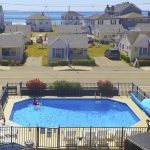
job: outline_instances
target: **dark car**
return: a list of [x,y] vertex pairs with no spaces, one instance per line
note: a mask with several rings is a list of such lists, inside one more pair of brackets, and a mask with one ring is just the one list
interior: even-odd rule
[[150,132],[144,132],[146,133],[142,133],[131,136],[126,139],[128,140],[125,140],[124,145],[124,150],[150,150]]
[[118,49],[112,49],[110,48],[106,50],[104,54],[106,58],[107,57],[110,59],[118,59],[119,61],[120,57],[120,53]]
[[88,43],[90,44],[94,42],[94,39],[91,37],[86,38],[88,39]]

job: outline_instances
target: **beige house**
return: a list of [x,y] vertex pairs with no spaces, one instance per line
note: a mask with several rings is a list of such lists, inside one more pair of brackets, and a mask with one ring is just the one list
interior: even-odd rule
[[0,60],[16,60],[21,62],[23,59],[23,55],[25,47],[25,41],[24,37],[22,33],[15,32],[13,33],[6,33],[0,34]]
[[144,34],[139,31],[130,31],[125,34],[124,35],[121,39],[119,43],[119,49],[120,51],[124,51],[130,58],[130,61],[134,61],[136,58],[145,59],[150,59],[150,46],[149,42],[150,38],[150,33]]
[[25,37],[25,41],[26,43],[31,41],[31,26],[29,25],[6,25],[5,28],[5,33],[20,32],[22,32],[23,33]]
[[26,18],[26,25],[30,25],[31,27],[31,31],[36,32],[50,32],[52,30],[51,19],[51,18],[47,16],[42,13],[40,14],[34,14]]
[[88,43],[86,35],[80,34],[64,34],[62,35],[58,35],[54,36],[54,35],[48,37],[48,61],[59,60],[57,61],[63,60],[80,59],[86,59],[88,56],[87,52],[88,48]]
[[125,30],[122,25],[104,25],[106,26],[101,25],[97,25],[93,30],[93,34],[95,34],[99,39],[101,41],[113,42],[115,38],[122,35],[125,31]]

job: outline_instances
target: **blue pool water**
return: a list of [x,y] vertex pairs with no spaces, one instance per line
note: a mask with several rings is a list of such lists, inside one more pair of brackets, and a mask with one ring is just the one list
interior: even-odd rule
[[94,99],[44,99],[44,98],[39,100],[41,104],[38,108],[32,105],[32,99],[28,99],[14,104],[11,115],[10,116],[10,120],[15,122],[25,127],[38,127],[36,126],[43,127],[59,127],[57,126],[66,127],[91,127],[89,126],[96,127],[130,127],[139,121],[139,119],[127,105],[113,100],[107,99],[96,100]]

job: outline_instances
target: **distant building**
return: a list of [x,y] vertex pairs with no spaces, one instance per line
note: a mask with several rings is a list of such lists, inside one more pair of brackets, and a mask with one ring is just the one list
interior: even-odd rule
[[142,12],[135,4],[127,2],[125,2],[120,4],[109,6],[108,4],[105,9],[105,14],[111,15],[114,16],[118,16],[128,14],[133,12],[136,13],[141,14]]
[[0,34],[0,60],[16,60],[21,62],[23,59],[23,55],[25,47],[25,40],[23,35],[24,34],[15,32],[13,33],[4,33]]
[[122,24],[124,28],[129,30],[133,28],[139,23],[150,23],[150,17],[146,17],[140,14],[136,13],[130,13],[125,15],[119,16],[116,18],[120,19],[120,23]]
[[96,14],[85,18],[85,26],[90,28],[91,33],[92,33],[94,28],[98,25],[100,26],[111,25],[119,25],[120,23],[118,18],[114,18],[109,15],[105,14]]
[[58,26],[57,27],[57,33],[62,34],[86,34],[87,32],[82,25],[60,25]]
[[25,37],[25,41],[26,43],[31,41],[31,26],[29,25],[6,25],[5,28],[5,33],[20,32],[22,32],[23,33]]
[[124,51],[130,58],[130,61],[134,61],[136,58],[145,59],[150,59],[150,50],[149,46],[150,32],[145,34],[144,34],[139,31],[129,31],[125,34],[123,35],[119,43],[119,49],[120,51]]
[[140,23],[138,24],[132,29],[136,31],[140,31],[141,33],[145,33],[150,32],[150,23]]
[[88,47],[87,36],[82,34],[65,34],[61,35],[52,35],[48,37],[48,61],[54,61],[52,60],[58,61],[62,60],[77,59],[86,59],[88,56]]
[[78,13],[78,12],[73,11],[69,11],[65,13],[61,16],[61,24],[64,25],[83,25],[84,23],[84,16]]
[[31,27],[31,31],[36,32],[48,32],[52,30],[51,19],[51,18],[47,16],[42,13],[40,14],[34,14],[26,18],[26,25],[30,25]]
[[117,37],[122,35],[125,31],[125,30],[122,25],[104,25],[106,26],[97,25],[93,30],[93,34],[94,34],[98,37],[100,41],[107,42],[114,42],[114,39]]
[[4,14],[2,6],[0,4],[0,32],[3,32],[4,30]]

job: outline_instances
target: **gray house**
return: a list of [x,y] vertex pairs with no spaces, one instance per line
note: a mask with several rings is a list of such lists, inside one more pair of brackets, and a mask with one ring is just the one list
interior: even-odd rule
[[145,33],[150,32],[150,23],[140,23],[138,24],[132,29],[136,31],[140,31],[141,33]]
[[133,28],[139,23],[150,23],[150,17],[146,17],[140,14],[136,13],[133,12],[133,13],[126,14],[126,15],[119,16],[116,18],[120,19],[120,23],[122,24],[124,28],[129,30]]
[[120,4],[109,6],[108,4],[105,9],[105,14],[111,15],[114,16],[118,16],[123,15],[134,12],[139,14],[143,13],[142,12],[135,4],[127,2],[125,2]]
[[5,28],[5,33],[20,32],[22,32],[23,33],[25,37],[25,41],[26,43],[31,41],[31,26],[29,25],[6,25]]
[[87,52],[88,48],[88,43],[86,35],[80,34],[65,34],[61,35],[57,35],[55,36],[53,35],[48,37],[48,61],[54,61],[52,60],[58,61],[62,60],[77,59],[86,59],[88,56]]
[[134,61],[137,58],[146,59],[150,59],[150,49],[148,45],[149,45],[150,33],[144,34],[139,31],[130,31],[125,34],[124,35],[121,39],[119,45],[119,49],[120,51],[124,51],[130,58],[130,61]]
[[0,60],[15,60],[22,61],[23,59],[23,55],[25,47],[25,41],[24,37],[22,33],[15,32],[13,33],[6,33],[0,34]]
[[0,32],[3,32],[4,30],[4,14],[2,6],[0,4]]
[[84,23],[84,16],[78,13],[78,12],[73,11],[69,11],[67,12],[63,14],[62,13],[61,20],[61,24],[64,25],[83,25]]
[[57,26],[57,33],[62,34],[85,34],[86,32],[86,31],[82,25],[61,25]]
[[93,32],[93,29],[98,25],[104,26],[107,25],[119,25],[120,23],[119,19],[117,18],[111,17],[110,15],[104,14],[95,14],[91,16],[85,18],[85,26],[90,28],[91,32]]
[[42,13],[40,14],[39,12],[38,14],[34,14],[26,18],[26,25],[30,25],[31,27],[32,32],[50,32],[52,30],[51,19],[51,18],[47,16]]

